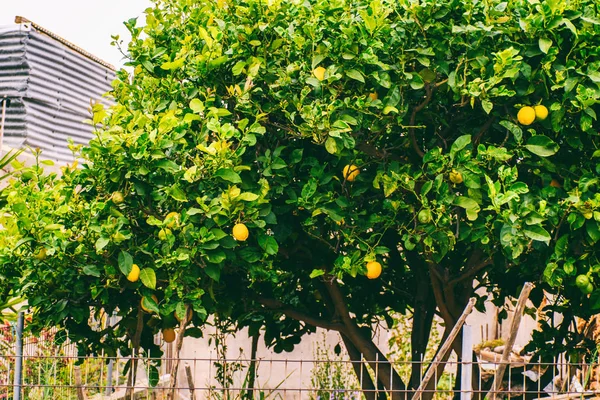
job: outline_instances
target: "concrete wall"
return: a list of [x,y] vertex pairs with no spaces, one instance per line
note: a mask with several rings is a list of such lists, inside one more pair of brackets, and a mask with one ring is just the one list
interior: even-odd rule
[[[338,333],[319,330],[316,334],[306,335],[293,352],[277,354],[270,349],[266,348],[263,341],[259,341],[257,356],[260,361],[257,373],[257,388],[279,388],[278,393],[285,399],[301,399],[310,398],[310,392],[305,390],[312,388],[311,379],[316,364],[312,361],[317,357],[315,351],[317,347],[329,349],[329,360],[348,359],[344,351],[339,358],[332,350],[339,343],[343,350],[343,344]],[[186,338],[180,356],[184,359],[180,365],[179,378],[182,386],[186,386],[184,368],[186,361],[192,368],[196,389],[206,389],[212,386],[220,387],[215,378],[218,369],[213,365],[218,357],[214,344],[209,344],[209,339],[216,333],[213,327],[204,330],[205,337],[200,339]],[[473,327],[474,343],[479,343],[483,340],[496,339],[498,330],[506,337],[512,315],[499,326],[496,316],[496,307],[488,301],[485,314],[475,311],[466,322]],[[234,374],[233,388],[242,388],[251,351],[251,340],[248,336],[247,331],[243,330],[235,335],[227,338],[227,357],[230,361],[238,359],[244,370]],[[515,344],[522,347],[528,342],[538,322],[526,314],[523,318]],[[388,342],[392,333],[382,324],[375,328],[375,342],[384,354],[388,354],[389,350]],[[351,365],[346,362],[345,367],[348,374],[352,375]],[[442,322],[438,322],[439,330],[443,329]],[[201,398],[209,392],[204,390]],[[185,399],[185,390],[181,393]]]

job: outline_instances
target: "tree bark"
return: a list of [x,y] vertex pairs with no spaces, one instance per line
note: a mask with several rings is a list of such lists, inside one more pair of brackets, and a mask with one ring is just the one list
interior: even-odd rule
[[260,330],[252,336],[251,350],[250,359],[250,364],[248,370],[248,382],[246,391],[243,399],[250,400],[254,398],[254,391],[256,368],[256,362],[258,343],[260,335]]
[[423,374],[422,365],[431,333],[436,306],[430,283],[426,271],[422,268],[417,268],[414,270],[417,281],[417,293],[413,313],[413,322],[411,334],[411,374],[409,384],[409,389],[416,389],[419,385]]
[[132,358],[130,368],[131,368],[128,375],[128,383],[126,391],[125,398],[133,400],[134,396],[134,392],[136,379],[140,344],[143,327],[143,312],[141,306],[138,306],[138,312],[137,319],[136,330],[132,339]]
[[[386,398],[384,389],[381,393],[377,394],[375,386],[366,367],[362,361],[361,354],[347,337],[342,333],[341,336],[351,361],[352,361],[352,366],[357,377],[361,385],[362,393],[365,396],[366,400],[385,400]],[[378,382],[378,390],[380,385]]]
[[341,320],[345,328],[343,332],[356,348],[369,362],[374,371],[376,372],[377,378],[391,393],[392,400],[397,400],[404,399],[406,391],[406,387],[398,374],[384,355],[371,340],[364,337],[354,319],[350,315],[344,296],[335,278],[326,283],[326,287],[331,297],[337,313]]
[[177,387],[178,371],[179,364],[180,360],[180,352],[183,344],[183,340],[185,335],[186,328],[189,321],[190,313],[189,315],[190,306],[186,305],[185,313],[185,317],[181,320],[179,329],[179,333],[177,337],[176,343],[176,347],[175,358],[171,371],[170,386],[171,388],[167,398],[169,400],[175,400],[175,392]]

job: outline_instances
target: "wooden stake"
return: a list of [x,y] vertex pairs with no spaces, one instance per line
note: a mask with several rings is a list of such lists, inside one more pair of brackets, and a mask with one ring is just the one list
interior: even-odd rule
[[195,387],[190,365],[186,363],[185,368],[186,375],[189,389],[190,393],[190,400],[195,400]]
[[74,377],[76,389],[77,397],[78,400],[85,400],[85,397],[82,384],[81,370],[79,365],[75,365],[74,368]]
[[524,285],[519,297],[514,313],[508,337],[505,343],[503,352],[498,366],[495,373],[494,379],[490,393],[489,400],[495,400],[502,383],[502,379],[508,364],[509,357],[516,339],[525,306],[530,293],[534,285],[528,282],[524,284]]
[[450,349],[454,341],[460,332],[468,316],[473,310],[476,300],[475,298],[471,298],[468,303],[462,314],[452,329],[450,333],[434,358],[418,388],[411,399],[416,400],[420,398],[428,383],[434,375],[438,366],[445,355]]

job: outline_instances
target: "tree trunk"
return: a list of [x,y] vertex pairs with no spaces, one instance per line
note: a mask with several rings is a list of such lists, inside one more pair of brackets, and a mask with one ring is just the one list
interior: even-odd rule
[[392,400],[397,400],[404,399],[406,388],[400,377],[391,364],[370,338],[365,338],[359,328],[355,321],[350,315],[344,296],[336,280],[332,280],[325,285],[331,297],[337,313],[345,327],[343,332],[356,348],[365,358],[375,372],[377,378],[391,393]]
[[419,385],[424,372],[422,366],[430,336],[436,307],[435,301],[426,272],[421,267],[417,273],[417,294],[413,314],[413,322],[411,334],[411,374],[409,382],[409,388],[415,390]]
[[128,382],[126,391],[125,398],[133,400],[134,396],[134,391],[136,380],[139,352],[140,343],[143,327],[143,312],[141,306],[138,306],[138,312],[137,319],[136,330],[132,339],[132,358],[130,366],[130,370],[128,376]]
[[258,343],[260,335],[260,331],[257,331],[252,337],[250,363],[248,371],[248,375],[247,382],[248,382],[246,391],[243,398],[247,400],[253,399],[255,381],[256,369],[256,362]]
[[190,306],[186,305],[185,313],[185,317],[181,320],[179,329],[179,333],[177,337],[176,344],[175,360],[172,367],[170,381],[170,391],[167,398],[169,400],[175,400],[175,392],[177,387],[178,371],[179,364],[180,360],[180,352],[183,344],[183,340],[185,335],[186,328],[189,321],[190,313],[189,315]]
[[[378,394],[376,393],[376,389],[369,373],[366,367],[362,361],[363,361],[361,354],[347,337],[342,333],[341,336],[351,361],[352,361],[352,366],[357,377],[360,383],[363,394],[367,400],[385,400],[386,396],[384,391]],[[380,385],[378,382],[378,390]]]

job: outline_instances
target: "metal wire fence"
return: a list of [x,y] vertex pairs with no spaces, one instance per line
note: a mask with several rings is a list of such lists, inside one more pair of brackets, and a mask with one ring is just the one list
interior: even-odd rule
[[[258,359],[211,357],[180,358],[173,399],[217,399],[221,400],[278,399],[352,400],[369,398],[410,399],[415,395],[414,389],[404,387],[411,373],[419,374],[417,381],[421,381],[429,365],[426,360],[418,363],[392,361],[393,371],[387,361],[368,362],[363,358],[352,361],[346,357],[333,355],[326,359],[289,359],[262,358]],[[21,391],[15,385],[14,378],[17,362],[14,325],[0,325],[0,400],[16,398],[17,391],[23,395],[19,398],[34,400],[43,399],[126,399],[127,388],[131,388],[135,399],[167,399],[172,384],[170,372],[176,359],[172,348],[165,348],[164,358],[140,357],[134,384],[128,387],[127,373],[132,357],[77,356],[75,347],[69,344],[57,346],[59,331],[49,330],[36,337],[26,337],[23,342]],[[548,363],[533,362],[527,354],[511,354],[497,397],[490,393],[495,372],[500,363],[500,353],[491,349],[476,349],[477,358],[473,362],[461,363],[452,359],[442,364],[436,371],[431,382],[437,383],[418,395],[416,399],[441,400],[460,396],[464,400],[490,398],[514,398],[531,399],[549,397],[565,399],[595,396],[600,388],[600,364],[598,359],[571,362],[563,357]],[[369,386],[367,382],[385,382],[385,377],[395,387],[395,391]],[[460,375],[469,369],[470,383],[461,385]]]
[[[369,392],[377,392],[383,398],[411,398],[414,392],[409,389],[391,390],[366,389],[365,381],[369,378],[374,381],[381,380],[382,362],[369,363],[365,361],[300,359],[296,360],[258,359],[180,358],[181,366],[175,391],[177,399],[328,399],[335,400],[364,399]],[[23,358],[23,399],[124,399],[127,388],[126,365],[131,361],[131,357],[80,357],[64,355],[39,355],[25,354]],[[573,398],[595,395],[600,385],[597,369],[599,364],[557,362],[550,363],[529,363],[525,365],[509,365],[498,398],[520,398],[527,399],[549,397]],[[483,398],[488,394],[496,364],[476,362],[469,365],[478,371],[471,387],[457,387],[457,374],[466,365],[452,360],[446,363],[433,380],[437,385],[423,392],[421,398],[446,399],[462,394],[470,398]],[[137,379],[132,387],[136,399],[166,399],[170,386],[170,376],[164,366],[175,359],[140,358]],[[14,356],[0,356],[0,399],[12,399],[15,391],[11,378],[14,371]],[[160,362],[161,366],[157,384],[150,384],[151,365]],[[365,366],[364,374],[354,375],[355,363]],[[249,368],[254,360],[253,379],[249,377]],[[419,370],[425,371],[426,365],[419,365]]]

